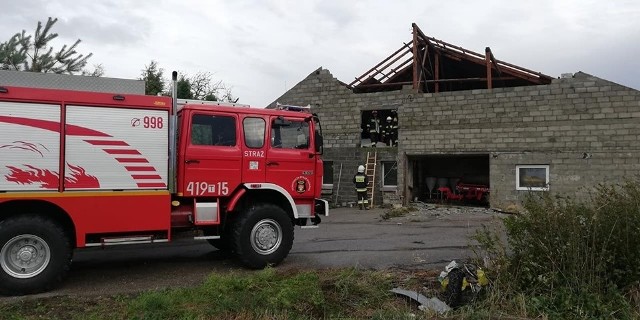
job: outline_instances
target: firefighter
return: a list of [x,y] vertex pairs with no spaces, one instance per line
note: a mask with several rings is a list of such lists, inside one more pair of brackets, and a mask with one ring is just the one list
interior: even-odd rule
[[384,143],[388,146],[392,146],[393,144],[393,140],[392,117],[388,116],[384,125],[383,128]]
[[365,168],[363,165],[359,165],[357,174],[354,176],[353,181],[356,190],[359,208],[362,210],[366,208],[367,210],[369,209],[367,195],[368,178],[365,173]]
[[393,140],[392,146],[397,146],[398,144],[398,123],[397,112],[396,110],[392,110],[392,121],[391,132],[392,142]]
[[372,112],[372,116],[367,125],[367,127],[369,131],[371,141],[371,145],[372,147],[376,147],[376,145],[380,138],[380,122],[377,116],[377,111],[375,110],[373,111]]

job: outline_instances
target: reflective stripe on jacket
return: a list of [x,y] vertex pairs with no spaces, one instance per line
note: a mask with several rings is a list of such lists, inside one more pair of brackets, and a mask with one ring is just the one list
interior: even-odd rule
[[363,173],[358,173],[354,176],[353,181],[357,192],[366,192],[367,190],[368,181],[368,177]]

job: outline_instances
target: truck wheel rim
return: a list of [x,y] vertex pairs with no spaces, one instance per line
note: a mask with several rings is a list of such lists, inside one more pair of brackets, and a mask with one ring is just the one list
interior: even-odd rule
[[8,241],[2,248],[0,252],[0,264],[3,270],[12,277],[22,279],[34,277],[46,269],[50,261],[50,249],[47,243],[41,237],[26,234],[17,236]]
[[256,252],[262,255],[267,255],[276,251],[279,247],[282,241],[282,230],[279,224],[275,220],[269,219],[265,219],[258,222],[253,228],[251,232],[251,245]]

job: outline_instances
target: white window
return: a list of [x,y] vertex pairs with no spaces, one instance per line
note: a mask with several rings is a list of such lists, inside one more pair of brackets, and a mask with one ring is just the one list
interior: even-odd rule
[[397,162],[393,161],[382,161],[382,181],[383,191],[395,191],[397,184]]
[[516,165],[516,190],[535,191],[547,191],[549,188],[549,165]]

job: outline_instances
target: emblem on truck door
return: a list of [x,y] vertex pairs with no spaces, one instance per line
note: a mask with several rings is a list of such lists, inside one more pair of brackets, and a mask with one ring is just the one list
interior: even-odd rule
[[298,176],[300,177],[295,178],[292,184],[292,190],[300,194],[301,194],[307,191],[310,184],[309,180],[302,176]]

